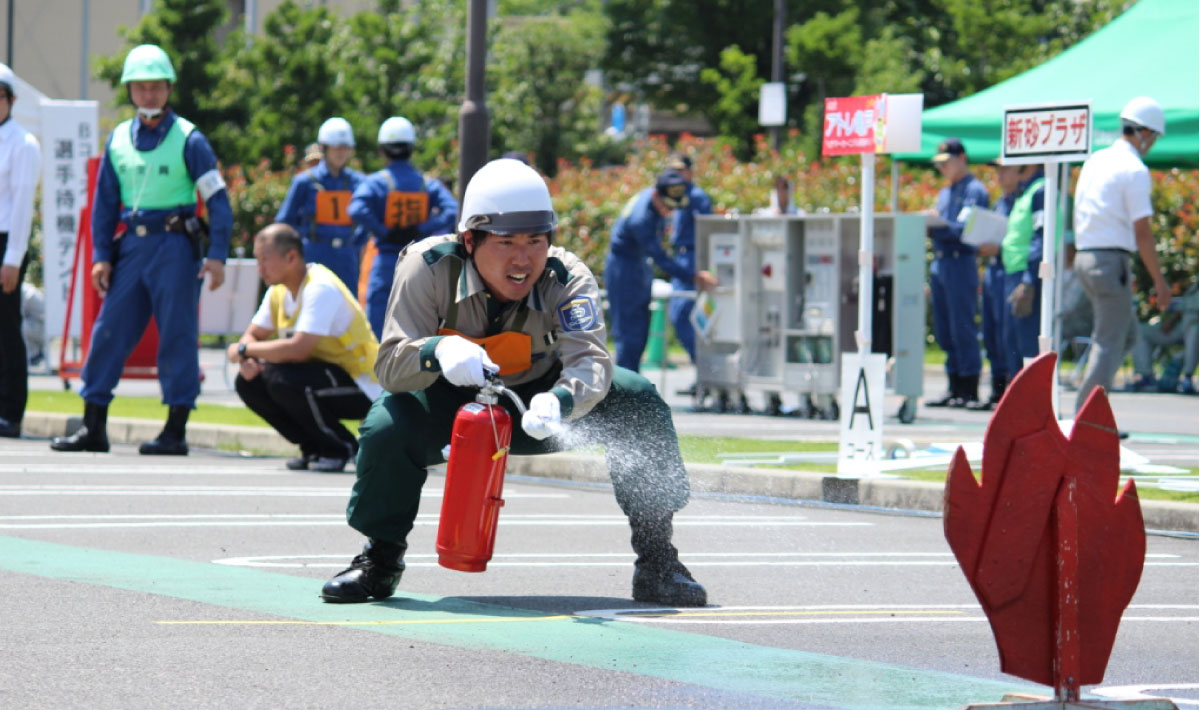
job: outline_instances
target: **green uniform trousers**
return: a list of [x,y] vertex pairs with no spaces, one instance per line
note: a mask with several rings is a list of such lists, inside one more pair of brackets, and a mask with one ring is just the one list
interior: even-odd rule
[[[346,510],[349,525],[373,540],[404,544],[417,515],[428,465],[443,462],[442,449],[449,443],[455,414],[460,406],[474,400],[478,389],[455,387],[441,377],[425,391],[386,394],[374,402],[361,427],[357,463],[357,478]],[[617,502],[628,517],[659,519],[681,509],[689,499],[689,486],[669,408],[646,377],[616,366],[608,395],[587,414],[569,424],[568,447],[555,436],[540,442],[524,433],[512,402],[503,397],[501,402],[513,417],[512,453],[522,455],[548,453],[576,446],[603,444]],[[533,395],[550,390],[558,378],[558,367],[539,380],[512,388],[526,404]]]

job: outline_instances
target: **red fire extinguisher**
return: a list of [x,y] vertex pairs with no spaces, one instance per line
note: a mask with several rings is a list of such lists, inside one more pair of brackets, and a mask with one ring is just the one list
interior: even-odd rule
[[512,429],[512,417],[498,403],[501,394],[508,396],[523,415],[525,408],[519,397],[497,379],[491,379],[480,391],[475,400],[460,407],[454,421],[447,465],[445,486],[436,546],[439,564],[446,568],[468,572],[483,572],[492,557],[500,507],[505,503],[501,496]]

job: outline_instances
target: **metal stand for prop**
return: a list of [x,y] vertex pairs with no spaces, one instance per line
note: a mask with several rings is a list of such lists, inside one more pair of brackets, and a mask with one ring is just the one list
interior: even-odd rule
[[957,451],[946,482],[944,520],[945,535],[993,630],[1003,672],[1054,687],[1054,697],[1006,696],[1004,702],[968,705],[972,709],[1065,710],[1069,708],[1121,708],[1127,710],[1178,710],[1166,699],[1118,701],[1080,700],[1080,686],[1102,682],[1121,617],[1138,587],[1144,562],[1146,544],[1143,520],[1134,481],[1127,481],[1114,502],[1112,493],[1119,479],[1119,446],[1114,418],[1104,390],[1097,388],[1081,409],[1070,438],[1065,437],[1056,423],[1051,403],[1056,356],[1047,352],[1022,369],[1010,384],[985,433],[982,476],[977,484],[962,448]]

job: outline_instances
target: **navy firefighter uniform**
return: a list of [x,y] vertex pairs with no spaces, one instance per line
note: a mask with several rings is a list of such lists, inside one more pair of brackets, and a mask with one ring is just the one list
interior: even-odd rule
[[[688,182],[688,202],[674,213],[671,243],[674,262],[687,270],[690,276],[683,279],[672,277],[672,288],[677,291],[689,291],[695,288],[693,277],[696,271],[695,242],[695,216],[712,214],[712,200],[701,187]],[[688,353],[691,360],[695,362],[695,336],[690,317],[695,301],[691,298],[677,297],[669,301],[669,316],[677,338]]]
[[953,383],[960,378],[977,381],[982,365],[975,320],[979,276],[975,248],[961,241],[965,220],[964,209],[972,206],[989,207],[989,197],[983,184],[969,172],[948,187],[942,188],[937,197],[936,208],[938,215],[948,222],[948,226],[932,228],[930,234],[934,256],[930,271],[930,284],[935,338],[946,354],[945,372]]
[[[1005,272],[1002,257],[998,254],[987,257],[983,277],[981,325],[984,345],[991,373],[992,389],[988,400],[969,405],[969,409],[989,411],[997,405],[1010,380],[1007,351],[1004,342],[1004,315],[1007,308],[1005,300]],[[1016,197],[1015,192],[1003,196],[997,200],[993,211],[1006,218]]]
[[350,206],[351,218],[374,238],[378,253],[372,264],[366,299],[368,320],[377,338],[382,332],[398,254],[410,243],[434,235],[454,232],[458,214],[458,204],[453,195],[439,180],[424,176],[407,160],[392,160],[386,168],[366,177],[355,191]]
[[[157,365],[164,405],[193,408],[201,387],[197,345],[199,332],[198,311],[201,282],[197,277],[203,256],[224,262],[229,248],[233,219],[229,199],[217,169],[217,159],[207,139],[195,126],[168,108],[159,126],[150,129],[137,118],[120,123],[110,136],[99,171],[92,211],[93,261],[113,263],[111,283],[94,326],[88,356],[81,375],[84,384],[79,393],[87,403],[108,406],[127,358],[145,330],[152,314],[159,330]],[[168,228],[168,217],[194,215],[198,182],[203,197],[206,189],[215,189],[206,199],[210,243],[204,255],[187,234]],[[120,223],[127,229],[120,238],[113,237]]]
[[1043,259],[1044,195],[1045,176],[1040,168],[1019,185],[1009,219],[1008,228],[1001,244],[1001,256],[1006,273],[1005,278],[1004,344],[1008,355],[1008,370],[1015,375],[1022,367],[1025,358],[1037,357],[1041,307],[1041,280],[1038,273]]
[[365,231],[360,227],[356,227],[350,215],[350,204],[354,192],[366,178],[361,172],[347,167],[334,175],[323,158],[319,164],[298,174],[293,180],[288,192],[274,220],[291,225],[303,239],[305,262],[323,264],[332,271],[356,297],[359,281],[360,255],[366,240]]
[[[691,289],[696,271],[668,256],[661,243],[667,217],[656,207],[655,196],[667,197],[670,190],[677,190],[684,194],[686,184],[679,173],[669,170],[659,176],[656,186],[644,189],[625,204],[613,229],[604,269],[604,278],[609,301],[612,330],[618,366],[637,372],[648,339],[650,302],[653,273],[648,258],[670,277],[683,281]],[[679,207],[685,206],[685,198],[677,202]]]

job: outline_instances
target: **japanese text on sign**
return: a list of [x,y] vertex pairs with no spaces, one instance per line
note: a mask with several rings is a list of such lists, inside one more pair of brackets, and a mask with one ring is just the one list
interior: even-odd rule
[[[65,316],[81,210],[87,204],[86,183],[88,158],[97,154],[102,145],[98,129],[98,104],[94,101],[65,101],[44,99],[40,102],[41,136],[43,147],[41,215],[42,219],[46,338],[60,337]],[[78,334],[79,317],[72,320],[72,334]],[[76,295],[76,308],[82,297],[81,289]]]
[[822,150],[822,155],[844,155],[876,152],[876,126],[878,115],[876,103],[881,97],[875,95],[863,97],[826,98]]
[[1010,164],[1041,162],[1050,159],[1061,161],[1086,159],[1090,152],[1092,135],[1090,105],[1085,103],[1058,106],[1010,107],[1005,110],[1002,139],[1004,162]]

